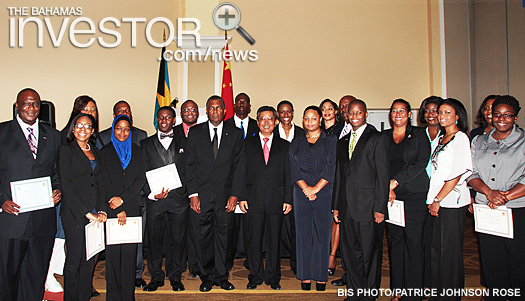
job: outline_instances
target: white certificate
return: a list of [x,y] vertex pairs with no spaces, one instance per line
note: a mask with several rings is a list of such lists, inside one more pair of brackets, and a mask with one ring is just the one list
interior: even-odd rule
[[474,203],[473,207],[475,223],[475,231],[487,234],[499,236],[513,239],[514,238],[512,209],[502,206],[495,209],[490,209],[487,205],[475,204]]
[[127,217],[125,225],[118,225],[118,218],[111,218],[107,219],[106,226],[106,241],[107,245],[121,244],[132,243],[142,243],[142,217]]
[[386,222],[403,227],[405,227],[405,220],[404,201],[394,200],[392,206],[389,201],[387,204],[388,211],[388,215],[389,219]]
[[163,188],[171,190],[176,189],[182,186],[182,184],[176,167],[174,163],[155,169],[146,172],[146,176],[151,192],[150,196],[155,195],[161,193]]
[[40,178],[11,182],[10,185],[11,187],[12,201],[20,206],[20,213],[28,212],[47,208],[54,207],[54,204],[52,198],[52,187],[50,178],[49,176]]
[[105,249],[104,238],[104,226],[102,223],[94,222],[89,222],[85,227],[86,249],[86,261],[97,254]]

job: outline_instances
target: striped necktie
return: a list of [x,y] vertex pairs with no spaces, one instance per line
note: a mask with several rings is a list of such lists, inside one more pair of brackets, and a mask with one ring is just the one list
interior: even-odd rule
[[351,136],[351,140],[349,146],[349,159],[353,158],[352,157],[353,152],[355,148],[355,146],[357,142],[357,134],[356,132],[352,132]]
[[36,159],[37,152],[36,139],[35,134],[34,136],[33,128],[29,127],[27,129],[29,133],[27,139],[29,146],[34,158]]

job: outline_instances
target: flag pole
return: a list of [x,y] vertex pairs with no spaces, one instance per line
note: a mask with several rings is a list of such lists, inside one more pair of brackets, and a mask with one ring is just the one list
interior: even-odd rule
[[163,35],[163,41],[166,42],[166,37],[165,30],[164,28]]

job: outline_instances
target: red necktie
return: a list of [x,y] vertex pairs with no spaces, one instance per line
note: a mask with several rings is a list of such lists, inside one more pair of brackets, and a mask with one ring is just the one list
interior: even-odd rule
[[263,151],[265,162],[266,165],[268,163],[270,151],[268,146],[267,144],[269,140],[269,138],[263,138],[264,143],[263,150]]

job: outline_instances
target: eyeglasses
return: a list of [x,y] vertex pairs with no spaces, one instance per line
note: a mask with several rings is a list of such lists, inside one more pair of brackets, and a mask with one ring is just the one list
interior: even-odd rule
[[85,124],[78,123],[74,125],[76,126],[75,127],[78,129],[82,129],[83,128],[87,130],[90,130],[94,127],[93,126],[89,124]]
[[195,112],[198,110],[194,108],[190,108],[192,109],[186,109],[180,110],[184,113]]
[[494,113],[492,114],[493,118],[498,118],[498,119],[502,117],[507,120],[509,120],[515,117],[516,115],[505,113],[507,114],[496,113]]

